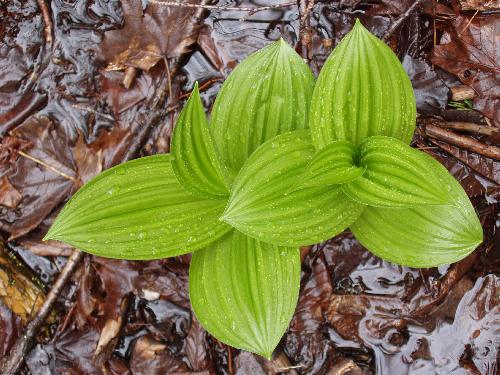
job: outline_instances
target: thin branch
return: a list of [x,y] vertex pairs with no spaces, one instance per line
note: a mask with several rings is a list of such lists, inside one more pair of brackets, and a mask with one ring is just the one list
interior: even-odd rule
[[149,0],[149,2],[164,6],[173,7],[193,8],[202,9],[212,10],[229,11],[246,11],[251,13],[250,15],[254,14],[261,11],[277,9],[289,7],[294,6],[297,4],[295,1],[272,5],[259,7],[241,7],[223,6],[203,4],[181,3],[168,1],[156,0]]
[[464,132],[480,135],[485,135],[490,136],[500,132],[500,129],[485,125],[483,125],[467,122],[461,122],[455,121],[453,122],[433,122],[433,124],[438,126],[442,128],[447,128],[459,131]]
[[75,270],[83,256],[83,253],[75,249],[73,254],[69,257],[66,264],[59,275],[55,283],[34,319],[27,326],[23,334],[19,336],[10,352],[10,355],[0,368],[2,375],[16,375],[24,362],[25,357],[31,348],[34,340],[52,310],[54,304],[61,293],[67,282]]
[[18,154],[26,158],[35,162],[36,163],[41,165],[55,173],[67,179],[72,181],[73,183],[78,184],[78,180],[74,177],[67,174],[59,170],[43,161],[32,156],[22,151],[17,151]]
[[45,40],[47,44],[51,49],[53,42],[53,26],[50,9],[49,8],[45,0],[37,0],[37,4],[40,9],[44,23],[44,32]]
[[476,153],[490,158],[496,160],[500,160],[500,148],[495,146],[486,144],[466,136],[460,135],[434,125],[426,125],[425,132],[428,136],[462,148]]
[[[224,79],[218,77],[209,80],[199,86],[199,91],[202,92],[206,89],[207,89],[217,82],[219,82],[223,80]],[[180,100],[186,99],[187,97],[188,99],[192,92],[193,91],[190,91],[183,93],[177,98]]]
[[401,25],[413,12],[424,0],[416,0],[410,7],[393,22],[391,26],[385,34],[384,35],[382,40],[387,41],[392,35]]
[[315,4],[315,0],[299,0],[299,26],[298,47],[298,51],[303,58],[309,61],[310,53],[310,48],[312,40],[312,32],[310,24],[310,14]]

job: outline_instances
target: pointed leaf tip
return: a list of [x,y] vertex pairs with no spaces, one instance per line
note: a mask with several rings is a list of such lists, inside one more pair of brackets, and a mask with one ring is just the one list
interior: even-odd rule
[[354,27],[342,40],[328,58],[321,71],[314,90],[310,113],[310,127],[314,146],[319,150],[331,143],[340,140],[348,140],[357,145],[369,136],[382,135],[398,138],[409,145],[416,125],[416,103],[411,83],[398,58],[387,45],[371,33],[357,20]]
[[305,129],[308,125],[308,116],[311,97],[314,86],[314,77],[308,66],[286,41],[280,39],[244,59],[234,70],[222,86],[213,107],[211,124],[215,141],[220,151],[221,159],[231,172],[236,174],[247,159],[257,147],[269,139],[279,134],[298,129]]
[[271,358],[274,350],[287,328],[295,310],[300,286],[300,252],[298,247],[293,248],[270,245],[248,237],[235,230],[210,246],[193,254],[189,272],[189,288],[191,303],[197,319],[206,330],[219,340],[229,345],[258,354],[266,358]]
[[189,98],[180,114],[173,131],[171,149],[172,157],[172,168],[179,182],[184,188],[195,196],[218,199],[229,195],[230,180],[224,166],[221,161],[212,136],[199,93],[197,81]]

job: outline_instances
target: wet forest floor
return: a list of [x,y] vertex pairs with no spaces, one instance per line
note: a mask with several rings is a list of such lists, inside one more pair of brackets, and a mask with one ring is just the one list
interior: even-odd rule
[[[399,56],[413,84],[417,96],[418,127],[412,144],[440,160],[461,183],[477,209],[484,229],[484,244],[467,258],[450,266],[419,270],[393,265],[370,254],[347,232],[323,244],[304,249],[300,298],[294,318],[271,362],[228,347],[209,336],[192,316],[186,280],[190,256],[147,262],[117,261],[85,255],[58,296],[56,303],[20,370],[25,374],[277,374],[496,374],[499,349],[500,241],[499,227],[500,139],[500,7],[497,1],[461,0],[425,0],[407,17],[402,17],[415,0],[360,0],[279,2],[247,1],[192,2],[213,5],[216,9],[170,7],[148,0],[0,0],[0,231],[0,359],[10,357],[13,344],[33,318],[73,250],[59,243],[40,241],[63,204],[86,181],[104,169],[139,156],[168,152],[172,126],[195,81],[199,81],[205,106],[209,110],[224,79],[244,56],[281,37],[296,47],[316,75],[330,52],[358,17],[376,36],[387,37],[387,42]],[[242,8],[256,8],[272,3],[271,8],[254,12]]]

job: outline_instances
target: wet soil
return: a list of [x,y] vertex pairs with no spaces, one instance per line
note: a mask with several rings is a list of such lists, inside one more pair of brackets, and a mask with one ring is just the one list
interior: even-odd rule
[[[149,262],[127,262],[87,256],[60,297],[53,317],[28,357],[22,371],[26,374],[329,374],[497,374],[499,349],[500,241],[499,230],[500,162],[425,136],[424,125],[430,121],[465,121],[500,127],[499,42],[500,16],[495,6],[471,1],[426,1],[409,17],[388,41],[403,62],[415,88],[419,117],[414,144],[437,158],[456,176],[472,200],[484,226],[485,241],[476,252],[457,264],[422,270],[396,266],[371,255],[347,232],[327,242],[304,250],[300,298],[295,317],[271,361],[227,347],[208,335],[195,320],[190,308],[187,287],[188,256]],[[204,104],[208,111],[226,75],[248,54],[282,36],[302,54],[316,74],[335,45],[358,17],[375,34],[382,37],[395,19],[414,1],[317,1],[312,10],[304,44],[299,42],[300,18],[297,6],[260,12],[249,16],[248,12],[220,10],[202,12],[191,9],[169,8],[136,0],[47,0],[50,29],[40,6],[41,0],[0,1],[0,226],[7,255],[26,266],[41,293],[49,289],[71,250],[57,243],[42,244],[41,238],[65,201],[87,180],[106,168],[143,155],[168,152],[170,130],[187,94],[196,80],[200,82]],[[0,358],[6,356],[25,323],[0,298]],[[460,111],[449,106],[449,89],[463,83],[475,89],[474,110]],[[220,1],[218,5],[258,7],[266,2],[242,1]],[[498,135],[474,136],[484,143],[500,144]]]

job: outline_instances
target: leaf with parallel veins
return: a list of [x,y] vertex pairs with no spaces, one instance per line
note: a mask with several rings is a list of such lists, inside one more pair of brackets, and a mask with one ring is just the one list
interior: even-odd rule
[[314,146],[319,150],[331,143],[340,140],[347,140],[357,145],[370,136],[383,135],[397,138],[408,144],[412,138],[416,122],[416,108],[415,99],[411,83],[397,57],[388,46],[368,31],[358,20],[352,30],[346,35],[327,60],[319,75],[311,103],[310,118],[310,127]]
[[172,170],[170,155],[155,155],[134,160],[109,169],[90,181],[79,190],[63,208],[44,239],[56,239],[98,256],[128,259],[157,259],[184,254],[204,247],[231,230],[230,226],[218,220],[226,204],[226,200],[218,200],[197,198],[185,191],[178,182]]
[[171,148],[172,161],[172,168],[180,184],[187,190],[199,197],[217,199],[229,195],[228,185],[225,180],[227,175],[224,171],[224,167],[221,163],[212,137],[199,94],[197,82],[191,95],[178,118],[173,132]]
[[383,136],[373,136],[361,143],[358,149],[357,164],[366,169],[364,174],[359,178],[342,186],[343,192],[354,200],[367,205],[382,207],[407,207],[423,205],[437,205],[450,203],[451,198],[446,185],[442,185],[435,171],[435,165],[428,155],[405,144],[397,139]]
[[268,244],[249,237],[237,231],[233,231],[206,248],[193,254],[189,275],[190,299],[197,318],[207,331],[221,341],[229,345],[255,353],[269,359],[288,326],[296,307],[300,284],[300,252],[298,247],[283,247]]

